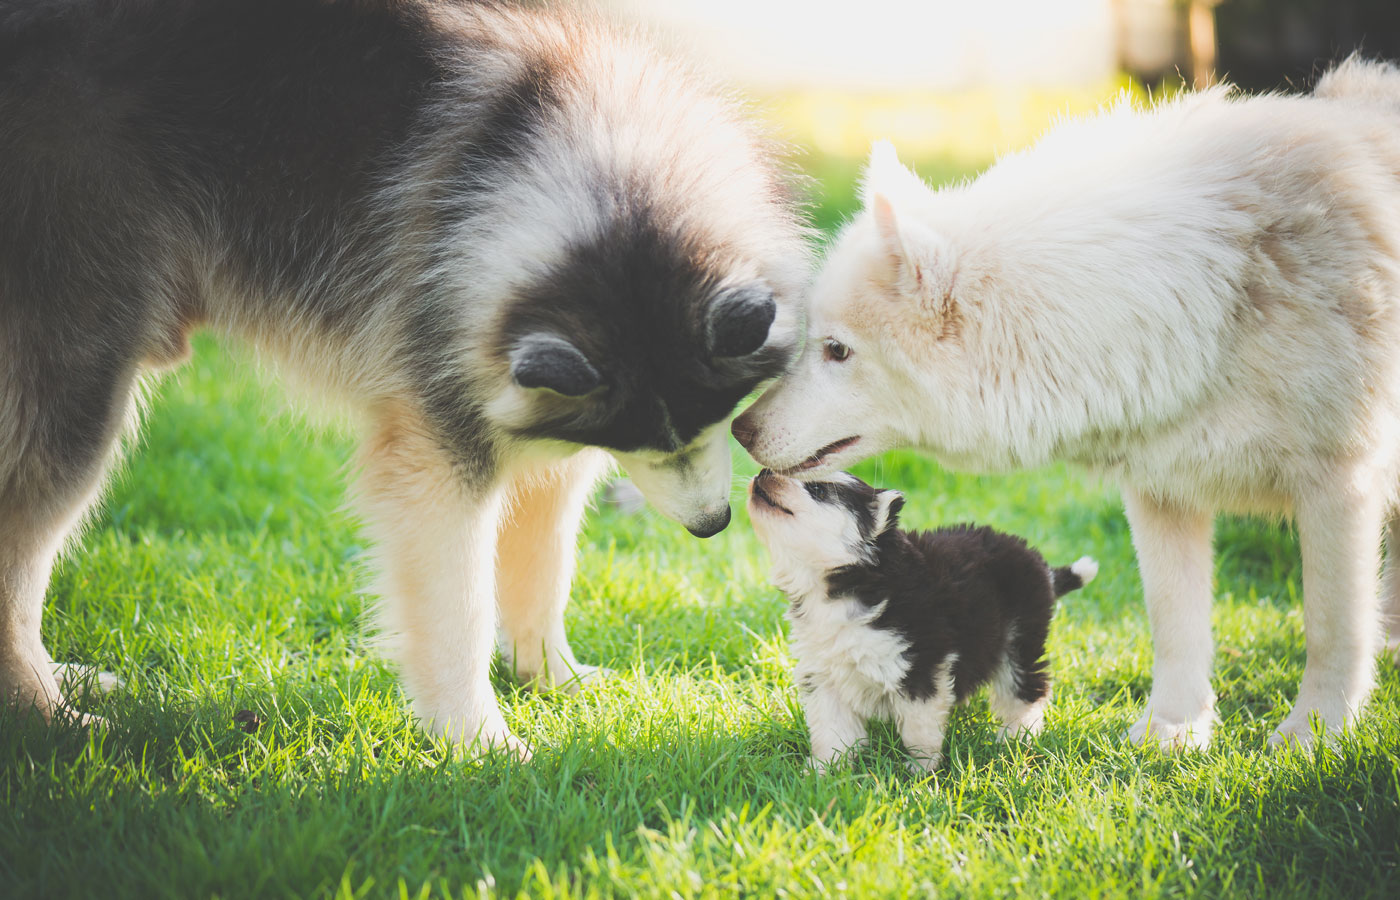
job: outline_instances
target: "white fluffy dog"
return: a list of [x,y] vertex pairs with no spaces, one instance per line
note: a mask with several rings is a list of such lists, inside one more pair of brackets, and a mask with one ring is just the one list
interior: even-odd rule
[[997,470],[1070,460],[1119,480],[1138,556],[1156,651],[1153,690],[1131,738],[1168,746],[1205,746],[1215,717],[1211,684],[1212,519],[1217,511],[1293,516],[1301,532],[1308,657],[1297,702],[1270,741],[1310,743],[1314,715],[1330,733],[1351,722],[1371,692],[1380,637],[1377,602],[1380,534],[1388,528],[1390,559],[1382,591],[1393,633],[1400,610],[1400,68],[1352,59],[1321,78],[1312,96],[1240,97],[1221,87],[1138,111],[1125,104],[1088,119],[1061,124],[1029,151],[1006,157],[974,182],[935,192],[900,165],[889,147],[876,147],[867,175],[867,209],[839,236],[815,288],[807,353],[792,372],[735,423],[734,432],[760,463],[817,479],[889,447],[915,445],[956,469]]

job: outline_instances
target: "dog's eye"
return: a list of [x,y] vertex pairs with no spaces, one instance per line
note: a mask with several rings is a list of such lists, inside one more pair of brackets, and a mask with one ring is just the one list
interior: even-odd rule
[[828,361],[842,362],[849,358],[851,352],[849,347],[833,339],[826,339],[823,343],[823,351],[824,359]]
[[826,484],[818,483],[805,483],[804,487],[808,494],[815,500],[819,502],[825,502],[829,497],[829,489]]

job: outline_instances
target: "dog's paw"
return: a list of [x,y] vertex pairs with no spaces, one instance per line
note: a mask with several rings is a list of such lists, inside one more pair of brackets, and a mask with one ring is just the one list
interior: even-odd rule
[[491,756],[512,759],[522,763],[529,762],[533,755],[528,744],[508,730],[488,733],[481,733],[473,740],[466,742],[457,742],[452,745],[452,756],[459,760],[473,760]]
[[1140,746],[1153,746],[1167,751],[1190,750],[1203,750],[1208,747],[1215,718],[1213,710],[1208,710],[1203,714],[1191,719],[1174,721],[1149,709],[1128,731],[1128,738],[1134,744]]
[[54,675],[66,697],[85,698],[107,694],[124,687],[123,681],[116,674],[99,670],[92,666],[82,664],[54,663],[53,668]]
[[514,758],[520,762],[529,762],[532,758],[532,751],[527,743],[508,731],[503,734],[493,736],[488,739],[479,740],[477,745],[483,747],[487,753],[500,753]]
[[604,667],[575,663],[569,667],[561,666],[552,668],[523,679],[524,686],[531,691],[540,692],[559,691],[570,694],[578,693],[585,688],[612,677],[616,672]]
[[1271,748],[1278,749],[1292,747],[1311,749],[1320,741],[1325,744],[1334,740],[1346,728],[1349,718],[1344,711],[1330,717],[1315,708],[1296,707],[1268,738],[1267,745]]
[[1031,703],[1018,703],[1009,708],[997,708],[996,710],[1003,723],[998,730],[996,736],[999,741],[1018,740],[1029,740],[1040,734],[1044,726],[1044,719],[1049,703],[1049,695]]
[[997,741],[1006,742],[1015,740],[1028,741],[1040,734],[1043,729],[1043,718],[1027,722],[1006,723],[997,729],[996,736]]

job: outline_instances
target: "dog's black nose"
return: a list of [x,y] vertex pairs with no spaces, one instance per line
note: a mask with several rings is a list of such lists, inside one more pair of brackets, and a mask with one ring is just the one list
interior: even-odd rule
[[694,536],[702,539],[711,537],[723,531],[731,521],[732,515],[731,509],[726,505],[723,512],[709,517],[694,525],[687,525],[687,530]]
[[751,451],[757,432],[757,426],[752,422],[751,409],[732,421],[731,431],[734,437],[746,451]]

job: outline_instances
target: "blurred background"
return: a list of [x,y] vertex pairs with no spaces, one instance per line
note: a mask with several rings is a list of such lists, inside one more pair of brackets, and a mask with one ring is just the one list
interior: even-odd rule
[[1384,58],[1400,59],[1400,0],[838,0],[595,0],[617,17],[641,23],[667,42],[745,91],[799,150],[797,162],[815,177],[813,189],[819,223],[829,228],[854,209],[854,181],[872,139],[889,138],[926,179],[939,183],[977,173],[999,154],[1026,146],[1058,116],[1087,113],[1125,90],[1139,97],[1225,79],[1248,89],[1305,90],[1326,66],[1356,50]]

